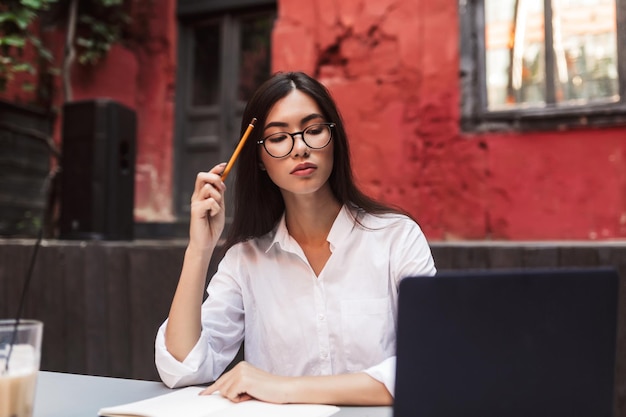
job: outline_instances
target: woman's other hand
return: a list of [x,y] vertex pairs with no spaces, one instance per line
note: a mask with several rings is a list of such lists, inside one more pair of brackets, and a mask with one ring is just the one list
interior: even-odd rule
[[257,368],[246,362],[240,362],[230,371],[224,374],[212,385],[200,393],[204,395],[211,394],[217,391],[223,396],[235,402],[239,402],[254,399],[274,403],[299,403],[371,406],[390,406],[393,402],[393,397],[383,383],[373,378],[365,372],[359,372],[335,375],[290,377],[273,375]]
[[240,402],[252,399],[273,403],[288,403],[288,391],[289,377],[276,376],[261,370],[244,361],[240,362],[228,372],[224,374],[213,384],[200,393],[202,395],[210,395],[217,391],[223,396],[234,402]]

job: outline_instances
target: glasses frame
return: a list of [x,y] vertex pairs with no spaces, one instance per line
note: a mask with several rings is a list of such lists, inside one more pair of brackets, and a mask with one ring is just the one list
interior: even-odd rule
[[[262,145],[267,154],[272,157],[277,159],[286,157],[292,152],[295,145],[295,136],[300,135],[302,140],[308,148],[317,150],[322,149],[329,145],[333,138],[333,130],[337,124],[330,122],[325,122],[323,123],[316,123],[308,126],[301,131],[292,133],[286,132],[277,132],[267,136],[257,142],[258,145]],[[281,156],[275,156],[271,154],[268,150],[265,145],[266,140],[272,136],[276,135],[278,134],[286,134],[290,136],[292,140],[292,145],[287,153]],[[320,126],[322,125],[328,126],[330,132],[330,136],[327,143],[323,146],[319,147],[314,147],[307,143],[304,137],[304,133],[311,128],[316,126]]]

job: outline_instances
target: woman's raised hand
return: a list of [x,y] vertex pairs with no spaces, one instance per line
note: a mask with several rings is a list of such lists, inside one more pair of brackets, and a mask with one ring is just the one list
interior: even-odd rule
[[217,244],[219,238],[224,228],[225,220],[224,192],[226,188],[220,176],[227,164],[221,163],[212,168],[209,172],[201,172],[197,174],[194,189],[191,200],[190,239],[189,245],[194,247],[199,250],[213,249]]

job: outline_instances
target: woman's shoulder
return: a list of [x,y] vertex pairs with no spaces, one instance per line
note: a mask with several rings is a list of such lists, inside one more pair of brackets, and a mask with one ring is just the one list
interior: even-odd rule
[[397,212],[375,213],[367,212],[361,209],[357,209],[352,211],[355,213],[355,218],[359,224],[368,229],[372,229],[405,228],[415,228],[419,229],[417,222],[407,215]]
[[276,234],[276,228],[269,232],[264,235],[257,237],[250,237],[232,245],[228,250],[226,254],[230,253],[235,256],[238,256],[248,254],[252,252],[265,252],[271,245],[274,241]]

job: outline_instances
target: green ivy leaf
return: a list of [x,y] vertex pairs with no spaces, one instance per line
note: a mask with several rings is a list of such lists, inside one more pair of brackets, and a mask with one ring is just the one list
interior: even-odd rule
[[20,2],[23,6],[33,8],[31,9],[40,10],[45,10],[49,9],[50,4],[55,2],[56,4],[57,0],[20,0]]
[[26,30],[29,25],[33,22],[37,15],[33,10],[25,9],[18,9],[14,14],[13,22],[22,30]]
[[106,7],[109,7],[122,5],[123,1],[124,0],[102,0],[102,5]]
[[9,22],[13,21],[14,22],[16,18],[15,13],[14,13],[10,11],[6,11],[4,12],[0,12],[0,24],[5,22]]
[[32,43],[36,48],[41,48],[42,46],[42,44],[41,39],[32,34],[31,34],[27,36],[28,41]]
[[13,46],[11,47],[22,48],[25,46],[26,42],[26,38],[20,35],[6,35],[8,36],[0,37],[0,45]]
[[78,22],[84,23],[90,25],[95,21],[93,17],[88,15],[80,15],[78,20],[80,21]]
[[35,89],[35,85],[31,82],[23,82],[21,88],[22,86],[22,90],[26,92],[33,92]]
[[83,47],[88,48],[92,48],[94,44],[94,41],[90,39],[87,39],[82,37],[78,37],[76,40],[76,44]]
[[29,63],[20,63],[13,66],[13,71],[16,72],[27,72],[31,74],[35,74],[35,68]]
[[39,48],[39,54],[42,59],[49,62],[52,62],[54,58],[51,52],[46,48]]
[[45,3],[45,1],[37,0],[20,0],[20,3],[24,6],[39,10],[42,6],[43,8],[43,3]]

